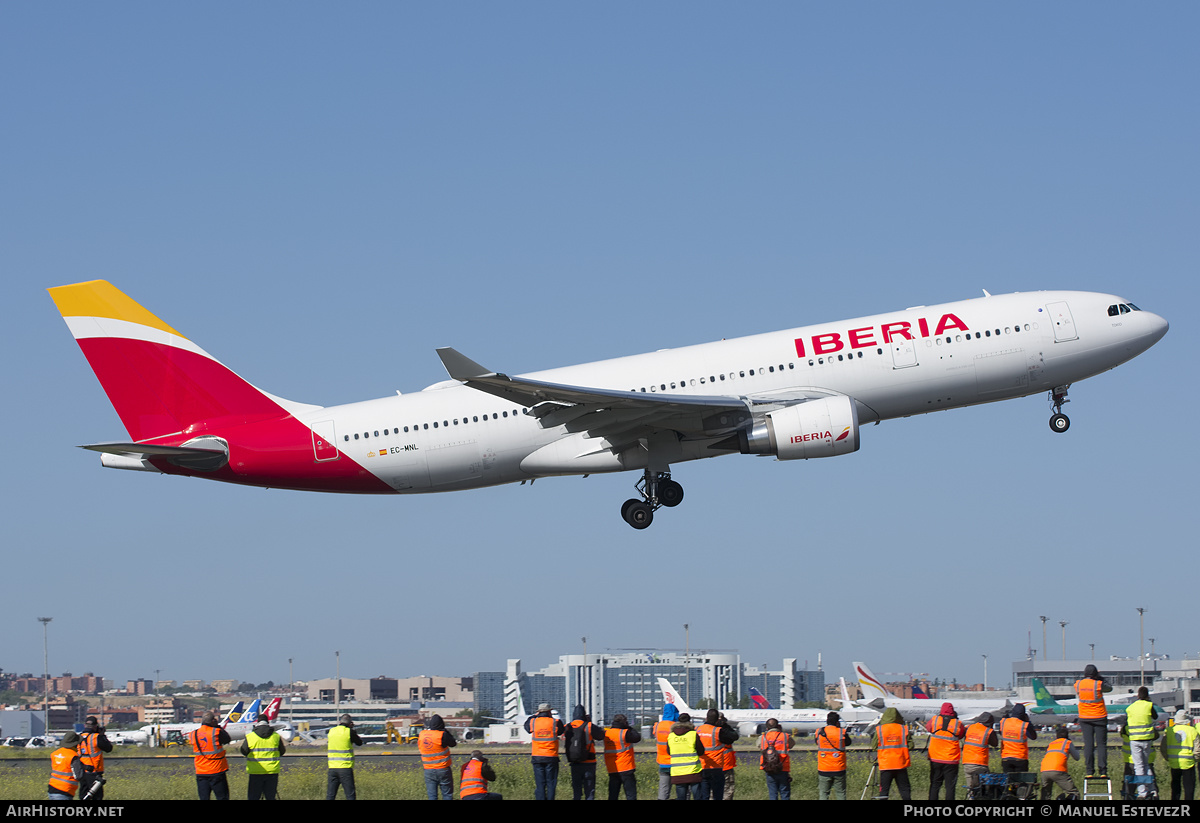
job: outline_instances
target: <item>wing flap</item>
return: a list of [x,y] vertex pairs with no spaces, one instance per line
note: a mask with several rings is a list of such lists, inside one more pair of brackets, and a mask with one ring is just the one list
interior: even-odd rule
[[572,431],[587,431],[595,436],[611,437],[633,427],[676,430],[693,436],[716,437],[729,434],[746,425],[750,419],[749,404],[742,397],[717,395],[660,395],[553,383],[512,376],[492,371],[451,348],[438,348],[437,352],[451,377],[474,389],[530,407],[548,404],[558,406],[538,415],[546,426],[567,424]]

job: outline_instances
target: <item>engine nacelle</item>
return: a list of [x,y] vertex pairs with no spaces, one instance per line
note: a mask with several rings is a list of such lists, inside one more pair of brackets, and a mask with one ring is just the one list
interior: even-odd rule
[[746,454],[774,455],[781,460],[804,459],[837,456],[857,451],[859,447],[859,428],[856,405],[848,396],[835,396],[804,402],[758,417],[751,429],[739,431],[739,450]]

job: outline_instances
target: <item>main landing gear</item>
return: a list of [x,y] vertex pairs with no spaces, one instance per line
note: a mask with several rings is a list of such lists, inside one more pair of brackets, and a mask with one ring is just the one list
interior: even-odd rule
[[1070,425],[1070,420],[1066,415],[1061,413],[1062,406],[1069,401],[1067,397],[1069,385],[1055,387],[1048,395],[1055,413],[1050,417],[1049,424],[1051,430],[1057,433],[1062,433],[1067,431]]
[[624,520],[632,527],[639,530],[646,528],[653,522],[653,512],[661,506],[672,508],[682,502],[684,495],[682,485],[670,479],[670,472],[653,472],[646,470],[643,477],[635,486],[642,499],[631,498],[622,505],[621,513]]

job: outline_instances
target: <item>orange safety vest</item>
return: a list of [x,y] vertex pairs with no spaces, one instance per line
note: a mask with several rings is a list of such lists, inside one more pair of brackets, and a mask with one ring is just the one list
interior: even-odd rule
[[735,752],[731,744],[727,748],[723,770],[727,772],[734,770],[737,764]]
[[557,721],[551,716],[539,716],[534,718],[531,728],[533,736],[532,743],[532,756],[539,757],[558,757],[558,740],[555,731]]
[[908,744],[907,728],[904,724],[890,723],[878,726],[877,737],[878,744],[877,753],[878,767],[880,771],[907,769],[911,762]]
[[817,735],[818,757],[818,771],[824,773],[837,773],[846,771],[847,763],[843,730],[839,727],[829,725],[823,728]]
[[962,748],[961,757],[962,763],[987,767],[989,763],[990,754],[988,740],[992,731],[990,727],[980,723],[976,723],[968,727]]
[[449,748],[442,743],[444,730],[423,730],[418,737],[418,748],[421,755],[423,768],[429,770],[451,769],[452,765]]
[[72,768],[72,762],[78,754],[75,750],[63,747],[54,751],[51,757],[51,775],[49,781],[49,786],[57,791],[75,797],[79,784],[75,777]]
[[674,723],[673,721],[661,720],[656,723],[654,727],[654,736],[657,744],[656,761],[658,765],[668,767],[671,765],[670,754],[667,744],[667,738],[670,733]]
[[1001,759],[1007,759],[1028,760],[1028,743],[1026,737],[1029,724],[1019,719],[1010,717],[1002,721],[1000,725],[1001,749]]
[[611,774],[629,771],[635,769],[634,751],[632,745],[627,741],[628,730],[610,728],[605,731],[604,754],[607,771]]
[[228,771],[225,751],[219,740],[220,727],[202,726],[192,733],[191,742],[194,752],[195,773],[199,775],[216,774]]
[[934,718],[934,731],[927,748],[928,757],[931,762],[947,764],[955,764],[959,763],[961,753],[960,740],[964,733],[963,724],[956,718],[940,715]]
[[82,733],[80,737],[80,742],[78,752],[84,766],[91,766],[96,774],[101,774],[104,770],[104,762],[103,753],[98,746],[99,733]]
[[705,750],[701,757],[701,769],[720,769],[724,770],[726,753],[729,748],[728,744],[721,743],[719,739],[720,727],[707,723],[701,725],[696,731]]
[[460,800],[472,795],[483,794],[487,792],[488,782],[482,777],[482,762],[472,758],[462,765],[460,772]]
[[1065,737],[1056,740],[1048,746],[1040,766],[1040,772],[1067,772],[1067,760],[1071,746],[1071,741]]
[[1103,695],[1103,682],[1094,679],[1086,678],[1075,682],[1074,686],[1078,701],[1078,715],[1080,719],[1103,719],[1107,717],[1107,712]]
[[[760,751],[764,751],[770,747],[775,748],[780,754],[781,765],[784,772],[790,772],[790,756],[788,752],[788,735],[782,731],[774,729],[764,732],[760,739]],[[763,758],[760,753],[760,770],[763,766]]]

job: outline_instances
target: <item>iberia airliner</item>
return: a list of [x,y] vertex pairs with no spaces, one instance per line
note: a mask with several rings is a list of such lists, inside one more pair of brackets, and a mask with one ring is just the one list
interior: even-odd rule
[[646,528],[659,506],[676,507],[683,499],[683,488],[671,475],[672,464],[730,454],[771,455],[783,460],[838,456],[858,450],[861,424],[1046,392],[1054,411],[1049,427],[1065,433],[1070,423],[1061,410],[1070,384],[1114,368],[1152,347],[1169,329],[1166,320],[1114,295],[1065,291],[1020,293],[979,298],[514,376],[492,371],[450,348],[437,349],[451,379],[415,393],[328,407],[288,401],[253,386],[172,327],[104,280],[50,288],[49,292],[127,429],[130,440],[83,446],[101,453],[104,466],[192,476],[256,486],[314,491],[406,494],[468,489],[556,476],[636,470],[638,496],[623,503],[621,516],[636,529]]

